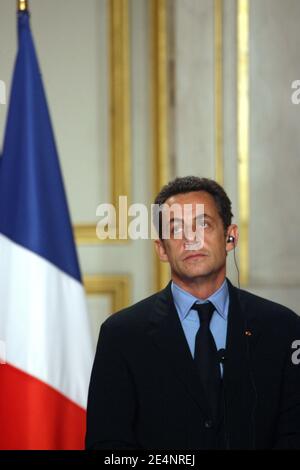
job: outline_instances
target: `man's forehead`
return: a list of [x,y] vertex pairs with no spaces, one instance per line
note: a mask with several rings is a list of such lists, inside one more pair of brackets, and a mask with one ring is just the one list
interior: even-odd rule
[[167,199],[164,204],[171,206],[175,204],[183,205],[186,204],[190,204],[195,207],[200,204],[203,204],[205,208],[205,212],[213,212],[217,211],[217,208],[214,199],[212,195],[204,191],[193,191],[195,192],[184,193],[180,193],[172,196]]

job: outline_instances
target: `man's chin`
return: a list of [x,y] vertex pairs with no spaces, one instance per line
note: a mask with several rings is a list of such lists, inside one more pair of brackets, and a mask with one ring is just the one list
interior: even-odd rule
[[196,280],[202,278],[207,278],[211,276],[213,274],[211,270],[203,269],[198,269],[200,268],[193,270],[189,270],[184,273],[184,277],[188,280],[191,281]]

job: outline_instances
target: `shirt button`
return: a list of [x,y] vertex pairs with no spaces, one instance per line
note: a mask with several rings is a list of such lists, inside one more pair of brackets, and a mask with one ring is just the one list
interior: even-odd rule
[[204,427],[207,429],[211,429],[213,426],[213,421],[209,419],[207,419],[204,423]]

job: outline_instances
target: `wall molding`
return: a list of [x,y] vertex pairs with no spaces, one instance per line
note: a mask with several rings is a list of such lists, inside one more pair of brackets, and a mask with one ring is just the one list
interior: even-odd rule
[[[154,197],[160,191],[161,187],[169,181],[170,172],[169,163],[169,141],[168,118],[169,111],[168,68],[168,39],[167,18],[168,4],[167,0],[151,0],[150,5],[151,31],[152,82],[152,110],[153,144],[153,189]],[[155,274],[154,285],[155,290],[160,290],[166,286],[170,279],[169,266],[159,260],[158,256],[154,252],[154,272]]]
[[83,281],[87,296],[88,295],[108,295],[111,297],[112,307],[112,312],[115,312],[126,307],[130,304],[131,300],[131,278],[129,274],[119,274],[113,275],[96,274],[92,275],[86,275],[83,277]]
[[[130,97],[130,55],[129,26],[129,0],[110,0],[107,2],[108,30],[109,68],[109,109],[108,113],[109,125],[109,144],[111,193],[109,202],[118,208],[119,195],[126,195],[128,198],[128,205],[130,205],[131,197],[131,120]],[[129,243],[130,239],[124,240],[110,240],[112,239],[98,240],[96,233],[96,222],[85,224],[75,224],[74,229],[75,237],[77,245]]]
[[241,284],[245,286],[249,284],[249,215],[250,209],[249,180],[249,110],[250,106],[249,99],[249,0],[238,0],[237,11],[237,147],[238,159],[237,163],[238,179],[238,192],[239,224],[240,238],[239,242],[240,280]]
[[218,183],[223,186],[224,184],[224,171],[223,148],[223,0],[215,0],[214,5],[214,69],[215,77],[214,81],[215,91],[215,162],[215,178]]

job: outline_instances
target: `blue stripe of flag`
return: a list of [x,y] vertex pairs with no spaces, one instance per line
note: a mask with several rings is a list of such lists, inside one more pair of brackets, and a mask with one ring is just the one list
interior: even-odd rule
[[81,277],[74,243],[72,229],[55,142],[40,72],[30,28],[29,13],[25,12],[18,12],[18,21],[19,48],[16,60],[6,127],[0,175],[0,232],[18,244],[41,256],[55,265],[60,269],[81,282]]

